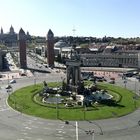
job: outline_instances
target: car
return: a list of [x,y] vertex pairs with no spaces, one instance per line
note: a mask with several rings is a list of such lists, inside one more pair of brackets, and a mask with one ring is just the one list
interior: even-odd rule
[[24,73],[19,74],[22,76],[28,76]]
[[99,82],[103,82],[105,80],[103,79],[98,79],[95,81]]
[[115,80],[110,80],[109,83],[111,84],[115,84]]
[[88,80],[90,78],[87,76],[82,76],[82,80]]
[[4,88],[7,89],[12,89],[12,86],[10,85],[8,85]]
[[13,79],[12,80],[11,79],[9,83],[12,84],[17,82],[15,81],[17,80]]
[[115,78],[113,77],[111,77],[110,80],[115,81]]

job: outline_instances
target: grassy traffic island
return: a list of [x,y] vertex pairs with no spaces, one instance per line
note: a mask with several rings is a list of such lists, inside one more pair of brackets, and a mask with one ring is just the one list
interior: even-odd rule
[[[14,92],[9,96],[8,100],[8,104],[14,109],[21,112],[26,114],[44,118],[49,119],[59,119],[57,118],[64,120],[88,120],[103,119],[107,118],[118,117],[126,115],[132,112],[137,109],[140,105],[140,98],[133,93],[132,91],[116,86],[102,83],[103,84],[99,84],[100,88],[107,90],[113,97],[116,101],[116,104],[95,104],[89,107],[79,107],[67,108],[60,104],[58,108],[59,109],[56,109],[57,107],[53,105],[51,106],[45,104],[41,102],[41,97],[38,96],[43,87],[43,84],[34,85],[22,88]],[[48,83],[49,87],[54,87],[58,86],[58,83]]]

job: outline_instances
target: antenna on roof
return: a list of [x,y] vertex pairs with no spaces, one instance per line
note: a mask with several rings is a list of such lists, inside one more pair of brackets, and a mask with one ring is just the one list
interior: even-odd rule
[[74,26],[73,25],[73,30],[72,28],[73,34],[73,38],[75,35],[76,30]]

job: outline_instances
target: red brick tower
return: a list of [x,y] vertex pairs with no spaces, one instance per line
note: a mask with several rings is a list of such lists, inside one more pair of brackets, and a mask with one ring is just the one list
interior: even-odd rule
[[54,67],[54,57],[55,59],[54,50],[54,36],[53,32],[49,29],[46,40],[47,40],[47,58],[48,66],[50,67]]
[[20,61],[20,68],[26,69],[27,67],[26,51],[26,37],[25,33],[22,28],[21,28],[19,32],[18,39],[19,43],[18,41],[19,45],[19,49]]

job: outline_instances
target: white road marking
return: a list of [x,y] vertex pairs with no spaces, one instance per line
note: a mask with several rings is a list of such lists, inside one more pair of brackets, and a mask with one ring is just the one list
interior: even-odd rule
[[48,125],[54,125],[54,123],[48,123]]
[[64,139],[64,137],[60,137],[59,139]]
[[49,130],[51,130],[51,128],[44,127],[44,129]]
[[34,128],[38,128],[38,126],[31,125],[33,126],[30,127]]
[[64,126],[64,125],[60,127],[62,128],[66,127]]
[[30,137],[26,136],[25,139],[31,139],[33,137]]
[[55,135],[61,137],[59,136],[64,136],[61,134],[55,134]]
[[45,124],[42,122],[36,122],[39,124]]
[[24,132],[20,134],[27,135],[27,134],[28,133]]
[[32,124],[33,122],[34,121],[30,120],[26,123],[28,124]]
[[4,109],[0,109],[0,111],[6,111],[10,109],[11,108],[6,108]]
[[23,131],[27,131],[24,129],[20,130]]
[[33,118],[34,121],[38,120],[36,119],[38,118]]
[[64,129],[55,129],[58,131],[62,131]]
[[27,129],[31,130],[33,128],[27,127],[24,128]]

